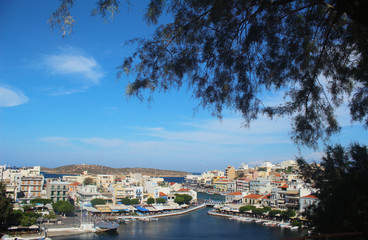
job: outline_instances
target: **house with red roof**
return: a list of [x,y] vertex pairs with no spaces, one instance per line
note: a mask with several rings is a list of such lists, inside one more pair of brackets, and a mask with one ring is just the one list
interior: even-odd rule
[[264,195],[256,194],[249,194],[243,197],[243,203],[251,205],[260,204],[261,204],[262,200],[264,197]]
[[319,201],[319,198],[314,194],[310,194],[305,196],[300,197],[299,202],[299,210],[300,212],[304,212],[307,208],[313,205],[317,205]]
[[170,182],[169,185],[170,190],[173,191],[177,191],[182,188],[182,184],[174,182]]
[[242,196],[243,198],[242,192],[233,192],[231,193],[227,193],[225,199],[226,203],[241,203],[242,201]]

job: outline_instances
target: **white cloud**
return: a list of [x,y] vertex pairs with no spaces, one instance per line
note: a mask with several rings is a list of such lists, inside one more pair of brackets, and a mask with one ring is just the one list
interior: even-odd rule
[[52,143],[62,146],[67,145],[71,144],[70,143],[71,138],[59,137],[44,137],[40,139],[45,142]]
[[67,145],[71,145],[75,143],[80,144],[80,143],[84,143],[104,148],[112,148],[124,145],[124,141],[120,139],[116,139],[96,138],[98,137],[90,138],[78,138],[58,137],[45,137],[40,139],[43,140],[41,141],[52,143],[63,146]]
[[13,90],[5,87],[1,87],[0,85],[0,107],[11,107],[23,104],[28,102],[29,100],[30,99],[21,92],[21,91],[14,89]]
[[204,143],[233,145],[231,144],[260,144],[283,143],[290,143],[288,132],[290,123],[286,120],[272,121],[265,119],[261,119],[255,122],[249,129],[242,126],[242,118],[224,118],[221,122],[217,120],[208,120],[195,123],[181,123],[192,128],[190,130],[174,131],[167,130],[163,128],[140,128],[144,135],[163,139],[172,141],[173,140],[180,141]]
[[82,138],[80,139],[76,139],[78,140],[85,143],[101,147],[106,147],[111,148],[121,146],[124,144],[124,141],[119,139],[115,139],[97,138]]
[[58,55],[49,55],[45,56],[45,63],[47,67],[53,74],[70,75],[81,76],[90,82],[90,84],[95,85],[99,84],[100,80],[104,75],[99,65],[96,60],[92,57],[87,57],[80,54],[63,53]]

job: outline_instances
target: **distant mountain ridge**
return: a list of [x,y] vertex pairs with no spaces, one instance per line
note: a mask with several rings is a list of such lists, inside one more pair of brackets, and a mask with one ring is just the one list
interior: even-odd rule
[[69,165],[52,168],[41,167],[41,171],[56,174],[80,174],[87,170],[89,174],[105,174],[124,175],[132,173],[141,173],[142,175],[146,175],[158,177],[183,177],[189,173],[181,171],[167,170],[156,169],[150,168],[114,168],[105,166],[97,165],[81,164],[79,165]]

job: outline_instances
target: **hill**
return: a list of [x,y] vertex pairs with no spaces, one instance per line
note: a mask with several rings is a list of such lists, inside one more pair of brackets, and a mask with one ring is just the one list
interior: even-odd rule
[[41,167],[41,171],[50,173],[59,174],[80,174],[84,171],[88,171],[88,173],[93,174],[104,174],[125,175],[131,173],[141,173],[142,175],[146,175],[158,177],[182,177],[189,174],[189,173],[181,171],[167,170],[156,169],[150,168],[114,168],[105,166],[97,165],[82,164],[80,165],[70,165],[62,166],[54,168],[49,168]]

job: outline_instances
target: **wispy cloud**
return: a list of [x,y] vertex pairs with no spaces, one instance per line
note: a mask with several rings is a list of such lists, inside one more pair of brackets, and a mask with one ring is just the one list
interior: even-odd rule
[[51,86],[43,87],[44,90],[47,91],[49,95],[56,96],[73,94],[86,91],[91,87],[98,85],[105,74],[97,60],[92,56],[77,48],[69,47],[61,48],[58,52],[50,54],[43,54],[37,62],[33,62],[32,67],[42,71],[44,71],[52,76],[50,79],[59,79],[59,81],[49,81],[48,84],[54,84]]
[[29,100],[29,98],[22,93],[22,92],[18,90],[13,88],[11,89],[7,87],[4,87],[0,86],[0,107],[11,107],[27,103]]
[[56,55],[45,55],[45,62],[48,69],[54,74],[69,75],[80,76],[87,80],[94,85],[99,84],[100,80],[104,75],[101,68],[97,62],[93,57],[89,57],[78,54],[66,53]]
[[250,129],[243,127],[242,120],[241,118],[224,118],[221,122],[217,120],[208,120],[195,123],[183,123],[183,125],[190,127],[190,130],[172,131],[160,127],[154,128],[141,128],[139,129],[143,135],[159,138],[166,140],[171,140],[191,142],[198,142],[216,144],[225,144],[229,145],[236,144],[260,144],[283,143],[289,143],[290,141],[288,135],[287,135],[289,123],[287,120],[272,121],[265,119],[255,122]]
[[120,139],[116,139],[98,138],[97,137],[91,138],[78,138],[58,137],[44,137],[40,139],[45,142],[56,144],[60,146],[63,146],[72,145],[75,143],[77,144],[84,143],[95,146],[105,148],[112,148],[124,145],[124,141]]
[[97,138],[82,138],[80,139],[76,139],[78,140],[85,143],[101,147],[105,147],[110,148],[121,146],[124,144],[124,141],[120,139],[115,139]]

